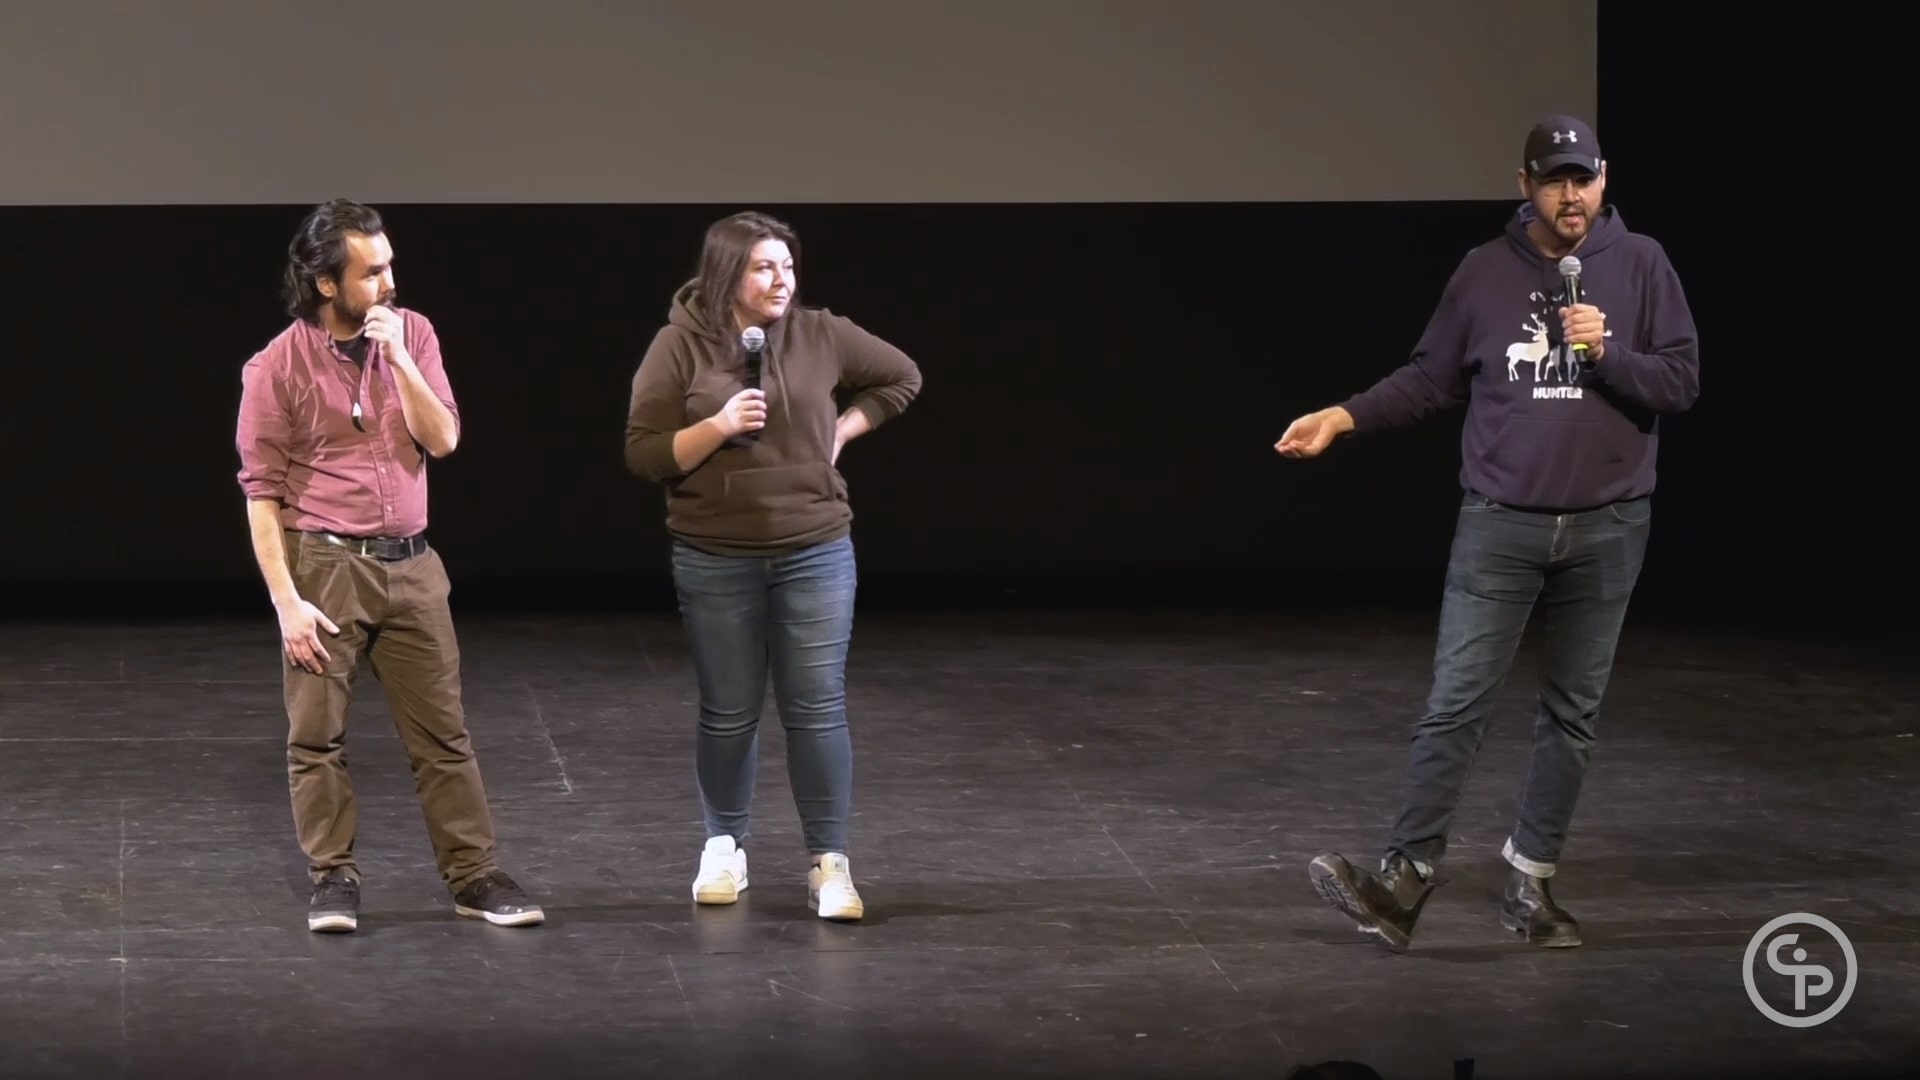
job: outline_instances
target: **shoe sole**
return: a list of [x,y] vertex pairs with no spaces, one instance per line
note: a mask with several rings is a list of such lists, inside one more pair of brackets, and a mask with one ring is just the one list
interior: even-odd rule
[[1326,903],[1355,921],[1358,930],[1373,936],[1384,946],[1395,952],[1404,952],[1409,948],[1410,938],[1396,928],[1377,922],[1365,909],[1352,885],[1336,868],[1316,860],[1309,866],[1309,878],[1316,892]]
[[485,921],[493,925],[511,927],[538,925],[544,921],[544,912],[538,909],[511,915],[499,915],[459,905],[455,905],[455,912],[463,917]]
[[1577,947],[1582,944],[1582,938],[1578,935],[1540,939],[1532,937],[1523,923],[1510,917],[1503,915],[1501,921],[1504,928],[1519,935],[1532,944],[1542,948],[1566,948]]
[[851,922],[860,921],[864,915],[864,905],[830,911],[822,911],[817,896],[809,896],[808,907],[819,917],[828,921],[845,922]]
[[749,883],[743,879],[734,887],[709,887],[705,889],[696,888],[693,895],[696,903],[708,906],[721,906],[734,904],[738,901],[740,893],[745,891]]
[[311,932],[318,933],[343,933],[352,932],[357,929],[357,918],[351,916],[329,915],[328,916],[310,917],[308,925]]

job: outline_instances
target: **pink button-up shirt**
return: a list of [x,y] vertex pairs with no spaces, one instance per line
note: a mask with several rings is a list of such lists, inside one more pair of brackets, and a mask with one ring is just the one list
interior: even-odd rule
[[[237,478],[247,498],[280,501],[282,525],[297,531],[324,531],[352,537],[409,537],[425,532],[428,518],[427,457],[406,426],[395,374],[380,345],[369,342],[364,368],[338,349],[328,329],[298,319],[244,365],[236,441],[242,465]],[[404,320],[406,348],[429,387],[459,421],[459,414],[445,374],[435,331],[426,316],[396,308]],[[354,403],[360,403],[362,432],[353,422]]]

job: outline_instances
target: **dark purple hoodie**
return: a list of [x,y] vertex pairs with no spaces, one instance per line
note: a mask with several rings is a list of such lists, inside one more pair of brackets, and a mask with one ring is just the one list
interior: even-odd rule
[[1581,298],[1606,314],[1605,357],[1592,365],[1570,359],[1561,337],[1562,280],[1555,260],[1540,253],[1525,232],[1533,207],[1524,203],[1501,236],[1470,251],[1453,274],[1410,362],[1343,404],[1354,418],[1356,435],[1409,425],[1437,411],[1465,403],[1461,480],[1466,489],[1507,505],[1544,510],[1574,511],[1650,494],[1655,486],[1659,414],[1687,411],[1699,395],[1699,356],[1695,324],[1676,272],[1656,240],[1629,231],[1614,207],[1603,208],[1576,254],[1581,264]]

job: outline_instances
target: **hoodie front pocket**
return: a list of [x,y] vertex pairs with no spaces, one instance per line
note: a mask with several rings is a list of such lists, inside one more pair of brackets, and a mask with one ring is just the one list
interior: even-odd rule
[[726,475],[723,498],[730,504],[754,507],[774,513],[801,509],[810,505],[835,500],[831,467],[824,464],[809,464],[737,470]]
[[1611,487],[1620,469],[1621,455],[1606,439],[1603,427],[1585,418],[1544,418],[1524,415],[1510,417],[1477,447],[1477,456],[1488,473],[1500,479],[1504,499],[1537,506],[1576,505]]

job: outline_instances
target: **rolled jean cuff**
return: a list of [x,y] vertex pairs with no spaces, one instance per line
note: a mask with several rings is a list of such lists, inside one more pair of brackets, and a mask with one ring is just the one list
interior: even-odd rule
[[1556,864],[1539,862],[1519,853],[1510,837],[1503,847],[1502,856],[1510,865],[1531,876],[1543,879],[1553,876]]

